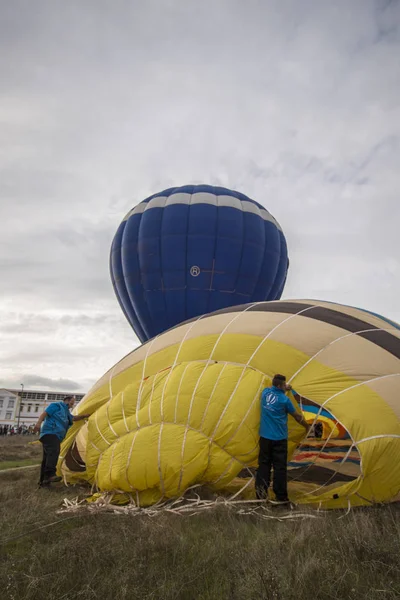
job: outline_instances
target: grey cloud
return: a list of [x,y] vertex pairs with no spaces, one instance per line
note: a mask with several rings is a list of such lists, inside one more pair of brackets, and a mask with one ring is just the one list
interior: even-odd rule
[[307,0],[269,0],[249,5],[238,0],[124,2],[40,0],[14,0],[0,6],[0,135],[3,143],[0,149],[0,268],[2,279],[0,306],[0,334],[4,340],[0,380],[33,372],[54,380],[93,381],[138,343],[120,311],[109,280],[108,263],[111,240],[123,216],[139,200],[163,188],[188,183],[209,183],[238,189],[264,204],[279,221],[287,235],[291,264],[285,297],[319,297],[356,304],[398,319],[400,203],[398,199],[400,146],[400,3],[374,0],[323,3]]
[[67,379],[44,377],[40,375],[31,374],[27,375],[22,373],[19,377],[10,377],[1,381],[0,386],[6,389],[12,389],[21,390],[21,384],[23,384],[25,389],[42,390],[65,392],[85,393],[90,389],[94,382],[93,380],[89,380],[81,379],[79,382]]
[[44,377],[37,375],[23,375],[21,383],[23,383],[25,387],[45,388],[71,392],[80,390],[80,383],[66,379],[53,379]]

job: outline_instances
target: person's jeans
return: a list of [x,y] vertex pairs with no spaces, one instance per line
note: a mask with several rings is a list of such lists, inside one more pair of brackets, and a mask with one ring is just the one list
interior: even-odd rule
[[60,451],[60,441],[58,437],[54,434],[47,434],[40,438],[40,442],[42,443],[43,451],[43,457],[41,465],[40,476],[40,484],[56,474],[56,468],[59,455]]
[[271,476],[271,469],[273,469],[273,490],[278,501],[288,501],[287,482],[287,452],[288,444],[287,439],[279,440],[272,440],[260,437],[259,446],[259,465],[256,478],[256,494],[258,499],[263,499],[268,497],[268,492]]

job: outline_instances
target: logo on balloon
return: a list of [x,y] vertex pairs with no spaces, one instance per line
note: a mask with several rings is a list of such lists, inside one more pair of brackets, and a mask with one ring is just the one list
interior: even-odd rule
[[190,270],[190,274],[194,277],[195,277],[199,276],[200,272],[200,268],[197,266],[192,266]]

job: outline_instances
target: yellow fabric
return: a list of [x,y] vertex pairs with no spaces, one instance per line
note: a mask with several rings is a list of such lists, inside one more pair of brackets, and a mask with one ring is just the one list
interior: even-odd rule
[[[315,349],[319,326],[324,324],[310,318],[310,354],[290,346],[290,327],[295,327],[296,318],[285,324],[288,340],[284,344],[282,330],[277,341],[271,324],[271,336],[246,335],[244,315],[242,332],[200,335],[187,339],[183,336],[179,341],[152,354],[147,344],[146,356],[137,362],[134,353],[124,359],[125,368],[115,375],[110,371],[106,381],[92,390],[79,405],[79,413],[91,413],[88,424],[78,423],[71,428],[62,447],[58,470],[69,483],[85,479],[102,491],[130,494],[141,505],[149,505],[161,499],[176,497],[195,484],[206,485],[212,489],[228,492],[247,482],[237,475],[244,469],[257,466],[260,396],[263,388],[271,384],[271,377],[278,372],[284,373],[298,393],[324,406],[347,429],[360,454],[362,475],[357,479],[335,488],[317,489],[300,481],[288,486],[291,494],[300,503],[317,503],[329,508],[366,504],[392,500],[400,491],[400,422],[394,411],[376,390],[367,386],[374,375],[362,372],[352,356],[343,348],[345,370],[339,371],[324,363],[323,353],[310,361]],[[290,416],[289,421],[289,459],[305,432]],[[69,452],[74,444],[86,466],[84,471],[75,471],[68,460]],[[400,403],[400,381],[398,377],[395,403]],[[270,312],[259,317],[267,322]],[[249,486],[245,493],[255,494]]]

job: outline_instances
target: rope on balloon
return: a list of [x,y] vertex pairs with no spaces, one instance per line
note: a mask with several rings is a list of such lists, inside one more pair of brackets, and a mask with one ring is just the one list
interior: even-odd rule
[[75,513],[85,511],[100,514],[106,512],[121,515],[155,517],[168,513],[174,515],[191,517],[220,508],[233,511],[237,514],[245,516],[250,515],[257,517],[263,520],[272,520],[281,521],[292,520],[319,519],[323,517],[322,511],[298,511],[292,508],[269,505],[263,500],[236,500],[236,494],[231,498],[218,497],[212,500],[201,499],[199,495],[195,494],[196,498],[191,498],[184,495],[178,498],[160,502],[148,507],[140,507],[132,500],[124,505],[113,504],[113,493],[101,495],[98,499],[89,503],[84,499],[76,498],[72,500],[65,498],[62,505],[56,514]]

